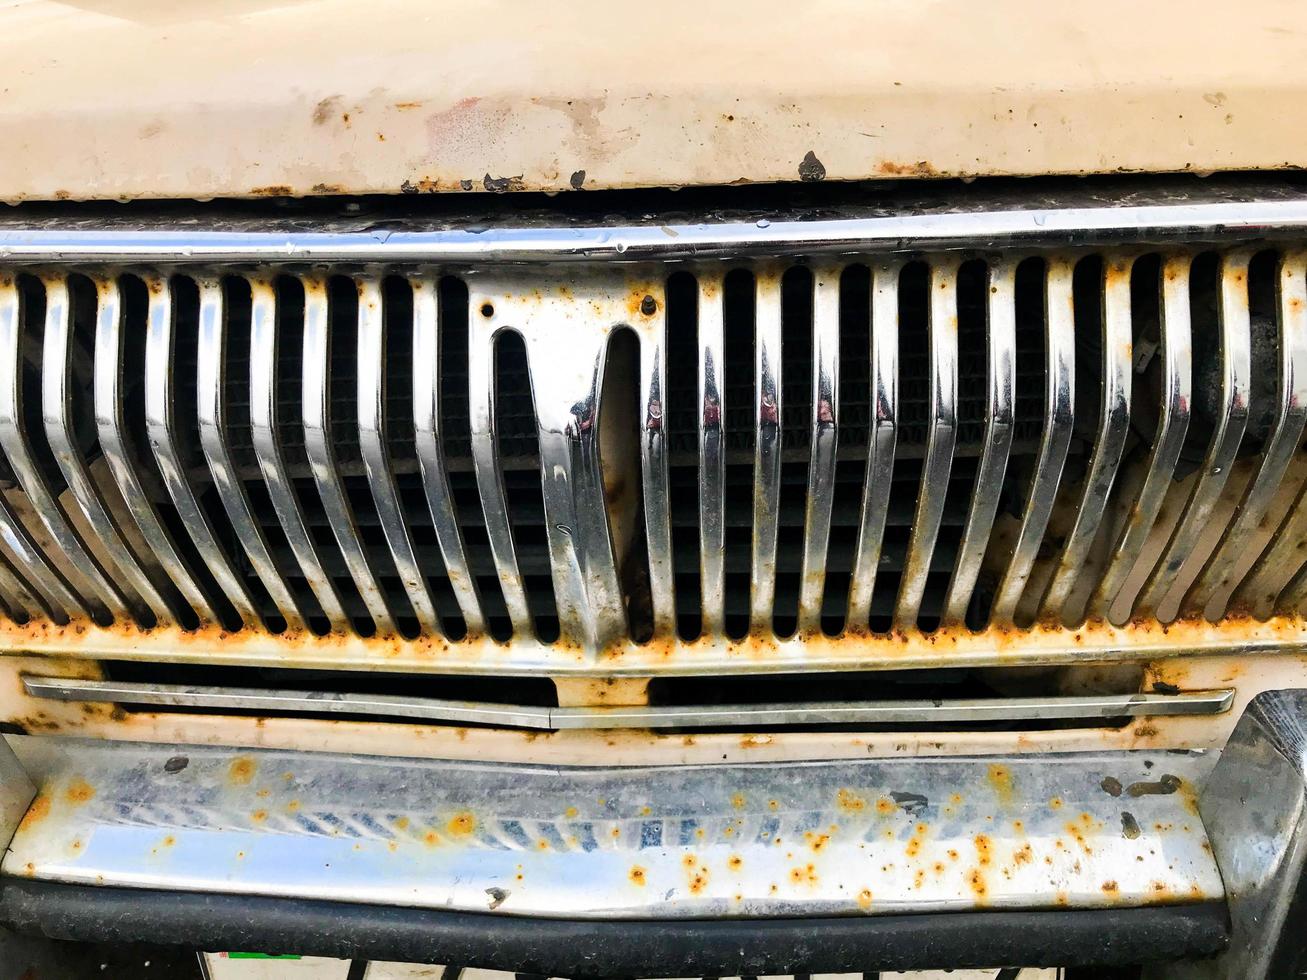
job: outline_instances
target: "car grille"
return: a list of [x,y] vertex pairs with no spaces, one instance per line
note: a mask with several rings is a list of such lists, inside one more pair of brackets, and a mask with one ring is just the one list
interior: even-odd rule
[[[1307,258],[1290,243],[1222,233],[1215,242],[1115,243],[930,248],[799,243],[769,255],[641,254],[519,262],[402,256],[384,265],[252,254],[244,265],[189,252],[183,264],[21,261],[0,275],[0,444],[6,488],[0,513],[0,599],[13,626],[147,652],[142,638],[189,635],[310,648],[314,636],[385,642],[383,657],[437,649],[454,668],[509,669],[524,649],[542,665],[611,663],[628,672],[709,669],[694,654],[765,650],[791,670],[803,651],[861,644],[852,660],[873,660],[914,635],[929,643],[977,636],[1056,635],[1067,650],[1096,628],[1124,653],[1129,630],[1180,622],[1217,624],[1295,620],[1306,597],[1303,429],[1307,414]],[[315,663],[337,656],[320,640]]]

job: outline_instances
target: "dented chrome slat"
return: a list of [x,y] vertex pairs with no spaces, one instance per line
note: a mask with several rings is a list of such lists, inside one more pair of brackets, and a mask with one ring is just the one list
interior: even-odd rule
[[140,479],[140,464],[128,440],[123,371],[124,338],[122,300],[118,283],[110,278],[96,278],[95,283],[98,297],[94,349],[93,402],[100,448],[125,503],[150,553],[202,623],[211,624],[218,621],[212,607],[177,550],[171,535],[163,524]]
[[898,407],[898,371],[899,279],[902,269],[900,263],[878,263],[872,270],[870,305],[871,327],[870,352],[871,368],[870,391],[871,404],[870,434],[859,527],[851,582],[848,620],[851,627],[865,630],[870,616],[874,586],[879,565],[891,490],[897,433],[896,422]]
[[340,476],[331,437],[330,391],[331,340],[326,280],[318,276],[306,276],[301,280],[304,290],[302,408],[306,454],[323,510],[353,581],[378,633],[384,635],[396,633],[395,623],[359,535],[353,511]]
[[752,552],[750,602],[750,629],[769,632],[772,623],[775,594],[776,558],[781,479],[782,433],[782,315],[781,277],[779,271],[767,269],[757,276],[754,341],[754,450]]
[[1098,611],[1118,620],[1128,619],[1134,607],[1134,596],[1123,594],[1127,579],[1139,559],[1172,482],[1188,428],[1193,396],[1190,294],[1190,258],[1186,255],[1167,257],[1162,270],[1160,335],[1162,364],[1161,401],[1157,428],[1149,455],[1145,480],[1116,542],[1113,557],[1097,587],[1093,603]]
[[291,550],[331,629],[338,630],[346,627],[347,619],[334,585],[322,565],[307,526],[283,457],[278,434],[276,369],[278,361],[277,299],[274,284],[269,278],[247,279],[250,292],[249,355],[251,431],[253,446],[270,499]]
[[984,443],[971,502],[954,572],[946,595],[943,618],[945,623],[955,625],[963,622],[979,575],[1000,501],[1013,433],[1016,360],[1015,263],[999,262],[988,269],[987,320],[986,324],[987,376]]
[[840,295],[840,276],[838,267],[822,267],[814,270],[812,350],[812,401],[810,427],[810,457],[804,532],[805,547],[800,582],[798,626],[801,633],[815,632],[821,628],[821,616],[826,580],[827,555],[834,496],[839,417]]
[[1012,623],[1049,521],[1072,433],[1075,398],[1073,261],[1060,257],[1049,259],[1046,277],[1045,315],[1045,415],[1034,475],[1030,483],[1019,536],[998,588],[991,617],[998,624]]
[[215,536],[211,522],[201,507],[184,466],[180,443],[174,372],[176,352],[174,297],[170,283],[162,277],[148,276],[145,281],[149,295],[147,317],[144,389],[146,433],[164,484],[196,551],[245,627],[258,627],[260,620],[246,586],[232,568],[227,556]]
[[[1217,414],[1203,468],[1168,543],[1143,590],[1136,607],[1140,614],[1160,613],[1164,620],[1173,618],[1190,583],[1202,568],[1193,555],[1224,489],[1246,429],[1251,398],[1251,329],[1248,286],[1250,252],[1236,252],[1221,259],[1218,311],[1221,351],[1221,385]],[[1190,565],[1195,566],[1190,574],[1185,573]]]
[[654,636],[671,637],[675,632],[676,615],[667,434],[666,429],[666,297],[662,290],[651,287],[651,292],[641,298],[637,320],[640,339],[639,368],[639,430],[643,502]]
[[1052,580],[1042,601],[1041,613],[1069,625],[1066,603],[1077,581],[1100,528],[1130,429],[1130,414],[1134,365],[1131,302],[1131,275],[1134,257],[1124,256],[1106,261],[1103,269],[1101,333],[1102,364],[1099,423],[1083,493],[1072,529],[1066,540]]
[[957,262],[944,258],[931,266],[928,328],[930,357],[930,424],[909,545],[894,615],[896,626],[912,626],[916,623],[942,519],[957,435],[958,355]]
[[387,759],[170,745],[146,747],[29,738],[14,747],[39,788],[40,820],[21,825],[0,870],[41,880],[217,893],[326,898],[503,915],[617,919],[847,915],[987,909],[1126,907],[1223,898],[1222,882],[1194,802],[1211,760],[1198,753],[1115,753],[797,764],[587,768]]
[[409,282],[413,299],[413,403],[416,452],[425,495],[448,577],[469,633],[480,634],[486,630],[479,594],[465,555],[462,537],[448,481],[441,428],[441,402],[440,385],[441,363],[439,303],[434,282],[425,278],[412,278]]
[[1275,421],[1262,453],[1260,466],[1245,490],[1235,515],[1226,529],[1210,561],[1185,597],[1185,608],[1201,613],[1214,620],[1224,614],[1229,596],[1239,584],[1231,579],[1233,570],[1243,557],[1276,492],[1307,425],[1307,253],[1296,252],[1282,258],[1278,272],[1278,306],[1279,326],[1277,395]]
[[26,573],[61,617],[72,617],[89,612],[103,618],[126,614],[124,600],[66,517],[33,456],[29,434],[25,427],[22,385],[22,326],[20,293],[11,278],[0,287],[0,446],[38,517],[55,543],[95,589],[97,594],[83,598],[41,550],[4,497],[0,494],[0,533],[15,556],[24,563]]
[[719,277],[700,276],[698,286],[698,394],[697,427],[700,483],[698,490],[702,619],[702,633],[717,636],[724,628],[725,580],[725,433],[723,301],[724,281]]
[[[73,428],[73,406],[69,375],[74,348],[71,303],[66,281],[47,277],[45,281],[47,299],[41,385],[43,423],[48,444],[72,497],[95,537],[134,593],[115,588],[111,591],[115,599],[121,596],[125,607],[139,618],[167,624],[174,619],[174,612],[131,550],[80,454],[77,436]],[[105,299],[117,299],[116,283],[107,298],[102,292],[99,305],[102,313],[117,315],[112,305],[105,311]]]
[[357,326],[357,400],[359,443],[365,471],[383,531],[406,596],[422,630],[439,630],[439,624],[424,573],[415,551],[388,458],[385,434],[385,314],[380,280],[368,277],[356,280],[358,299]]
[[223,505],[233,530],[257,575],[289,629],[298,630],[305,627],[304,616],[271,557],[262,530],[252,511],[246,491],[236,474],[228,446],[225,382],[225,355],[228,342],[226,306],[222,282],[215,278],[202,278],[197,281],[199,289],[199,311],[197,373],[197,413],[200,442],[217,494]]
[[78,702],[249,710],[267,713],[312,712],[390,718],[400,717],[455,724],[486,724],[545,730],[702,728],[853,724],[895,724],[929,726],[944,723],[975,723],[1215,714],[1230,710],[1234,690],[1188,691],[1175,694],[1146,694],[883,701],[798,702],[794,703],[616,707],[506,705],[393,695],[123,682],[24,676],[24,688],[31,696]]

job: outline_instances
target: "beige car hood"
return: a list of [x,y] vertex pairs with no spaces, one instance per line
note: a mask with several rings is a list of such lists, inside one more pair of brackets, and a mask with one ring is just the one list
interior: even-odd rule
[[159,0],[30,1],[0,9],[0,199],[106,199],[596,188],[973,175],[1278,168],[1307,163],[1307,8],[1295,0],[1250,0],[1235,7],[1202,0],[1065,4],[1041,0],[881,0],[797,3],[774,0],[518,3],[507,1],[214,0],[198,4]]

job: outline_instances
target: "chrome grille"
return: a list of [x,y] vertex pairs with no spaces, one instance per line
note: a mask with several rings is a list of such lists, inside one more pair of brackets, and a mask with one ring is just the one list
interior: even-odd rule
[[345,265],[12,267],[0,283],[0,439],[9,484],[0,503],[0,598],[11,620],[186,631],[296,639],[306,632],[483,650],[482,670],[513,665],[511,650],[569,665],[644,648],[643,673],[659,672],[652,650],[740,649],[760,639],[785,653],[824,643],[1033,629],[1066,633],[1089,625],[1298,616],[1307,597],[1303,454],[1307,257],[1288,246],[1235,245],[824,254],[720,261]]

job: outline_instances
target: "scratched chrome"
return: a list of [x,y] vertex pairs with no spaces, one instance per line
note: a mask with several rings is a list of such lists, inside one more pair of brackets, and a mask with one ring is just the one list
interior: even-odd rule
[[826,579],[827,554],[834,501],[838,434],[840,325],[840,268],[826,266],[814,269],[812,343],[812,402],[810,428],[809,467],[804,530],[804,548],[799,603],[798,628],[801,633],[815,633],[821,629],[821,615]]
[[450,584],[460,608],[468,633],[476,635],[485,633],[485,622],[475,581],[466,559],[463,540],[448,480],[441,426],[440,380],[442,369],[440,339],[441,325],[437,289],[433,280],[412,277],[409,281],[413,299],[413,403],[416,451],[426,499]]
[[307,526],[281,449],[278,432],[276,371],[278,362],[279,334],[276,287],[270,278],[256,277],[247,280],[250,292],[249,359],[251,436],[258,464],[280,525],[293,554],[331,629],[340,630],[348,627],[348,621],[333,583],[324,569]]
[[[49,811],[18,829],[0,872],[48,881],[214,893],[268,895],[513,915],[604,919],[793,917],[987,909],[1132,907],[1225,897],[1201,820],[1188,810],[1214,760],[1199,753],[1134,753],[647,768],[592,769],[386,759],[174,745],[149,747],[29,737],[13,746]],[[179,755],[188,761],[178,772],[165,764]]]
[[[627,279],[621,271],[587,274],[570,271],[538,280],[520,275],[477,276],[469,282],[473,311],[487,323],[487,332],[511,328],[523,338],[537,423],[541,482],[550,559],[560,632],[592,657],[621,641],[627,635],[627,621],[608,521],[599,451],[599,401],[611,332],[630,325],[635,316],[628,310],[627,299],[634,294],[637,305],[649,291],[648,284]],[[566,357],[558,357],[558,344],[566,337]],[[478,310],[482,305],[493,308],[488,318]]]
[[802,725],[875,724],[914,725],[926,730],[945,722],[981,723],[1219,714],[1230,710],[1235,692],[1230,688],[1176,693],[883,701],[859,701],[618,707],[577,706],[547,707],[447,700],[397,695],[103,681],[24,675],[24,688],[31,696],[66,701],[249,710],[266,714],[314,712],[381,718],[406,718],[448,724],[482,724],[543,730],[659,729],[678,728],[747,728]]
[[872,413],[870,438],[854,564],[851,579],[848,622],[850,627],[865,629],[869,623],[875,579],[880,562],[884,531],[887,520],[897,436],[899,283],[902,267],[900,263],[881,262],[872,269],[870,305],[871,323],[870,353]]
[[1279,353],[1276,418],[1262,454],[1259,468],[1244,493],[1235,516],[1228,526],[1214,555],[1186,596],[1185,607],[1205,614],[1208,619],[1217,620],[1224,614],[1229,595],[1238,584],[1233,575],[1235,566],[1243,556],[1283,478],[1289,463],[1301,440],[1307,418],[1307,255],[1297,252],[1282,257],[1278,274]]
[[750,605],[750,628],[757,633],[771,630],[775,593],[776,561],[780,498],[782,449],[782,351],[781,272],[771,268],[761,271],[756,280],[754,347],[754,415],[753,512]]
[[724,359],[723,278],[705,275],[699,278],[698,301],[698,411],[700,566],[703,634],[713,636],[724,632],[725,582],[725,447],[724,430],[725,410],[723,369]]
[[[65,280],[48,277],[45,281],[47,305],[42,360],[42,415],[47,442],[74,501],[101,546],[134,592],[118,590],[125,600],[126,608],[142,623],[167,625],[175,620],[175,614],[132,552],[79,451],[79,441],[73,426],[73,393],[68,383],[73,353],[73,325],[68,288]],[[106,311],[102,293],[101,316]]]
[[244,581],[233,571],[230,561],[217,539],[211,522],[199,503],[183,462],[176,402],[175,355],[175,297],[168,279],[151,275],[145,277],[148,293],[144,397],[147,436],[164,484],[197,553],[245,627],[256,627],[260,621]]
[[1133,610],[1135,596],[1124,594],[1126,581],[1139,558],[1173,480],[1189,424],[1192,401],[1192,350],[1190,296],[1190,257],[1181,255],[1168,257],[1162,267],[1161,310],[1162,403],[1159,407],[1159,421],[1147,463],[1147,474],[1116,542],[1111,561],[1099,581],[1091,607],[1119,622],[1127,621]]
[[1130,412],[1133,370],[1133,353],[1131,301],[1131,276],[1134,260],[1129,255],[1108,259],[1104,264],[1102,284],[1101,346],[1102,356],[1100,383],[1099,423],[1079,505],[1056,568],[1040,607],[1041,615],[1073,626],[1066,605],[1100,529],[1130,429]]
[[639,338],[640,443],[643,503],[654,635],[663,638],[674,636],[676,619],[667,436],[665,428],[666,356],[666,297],[661,283],[652,284],[640,303],[639,312],[633,317]]
[[331,394],[331,343],[326,279],[319,276],[306,276],[301,280],[304,291],[302,382],[302,411],[306,455],[324,513],[354,584],[379,634],[394,635],[396,627],[368,556],[362,544],[352,508],[340,477],[331,436],[330,400]]
[[915,627],[943,516],[957,434],[958,357],[957,261],[946,258],[931,264],[929,285],[930,413],[931,422],[918,490],[911,534],[894,615],[895,624],[900,627]]
[[407,521],[391,469],[386,446],[385,419],[386,380],[385,311],[381,280],[372,276],[355,280],[358,296],[357,323],[357,403],[360,450],[379,520],[406,595],[422,631],[438,631],[439,624],[423,570],[410,537]]
[[988,299],[986,331],[987,343],[986,403],[984,445],[977,472],[971,505],[945,601],[944,623],[959,624],[964,621],[989,542],[994,520],[999,504],[1013,436],[1014,390],[1016,361],[1015,265],[1010,262],[994,262],[987,270]]
[[258,521],[254,517],[246,490],[237,476],[228,447],[225,383],[225,362],[227,343],[227,315],[223,284],[218,278],[202,277],[197,280],[199,291],[199,319],[197,343],[197,413],[201,447],[214,482],[215,490],[223,505],[233,530],[257,575],[289,629],[303,629],[305,622],[303,614],[273,561]]
[[1164,621],[1175,619],[1186,589],[1201,569],[1201,560],[1207,557],[1207,552],[1197,553],[1199,541],[1220,498],[1245,433],[1251,399],[1251,333],[1248,284],[1250,252],[1238,252],[1221,258],[1218,315],[1220,335],[1221,394],[1204,465],[1171,537],[1148,580],[1136,608],[1140,615],[1156,615]]
[[24,416],[22,376],[23,353],[21,295],[12,279],[0,286],[0,443],[21,487],[54,542],[96,590],[96,595],[81,597],[43,553],[4,496],[0,493],[0,533],[28,576],[59,619],[90,613],[105,621],[112,615],[126,615],[125,601],[86,546],[57,501],[33,455]]
[[1012,623],[1046,530],[1061,477],[1073,429],[1073,415],[1075,399],[1073,260],[1055,256],[1047,261],[1045,312],[1045,408],[1043,429],[1033,478],[1030,483],[1019,534],[995,596],[991,618],[1000,625]]
[[97,292],[97,307],[94,354],[93,402],[100,448],[126,506],[151,554],[203,624],[213,624],[218,620],[207,597],[194,579],[185,561],[178,552],[172,535],[164,525],[141,481],[142,464],[129,440],[124,389],[124,314],[119,282],[114,278],[98,277],[94,280]]

